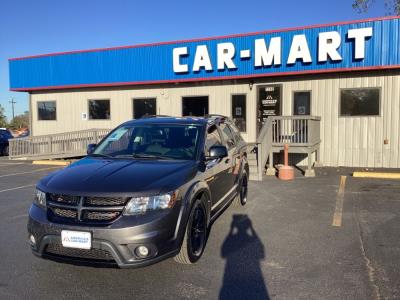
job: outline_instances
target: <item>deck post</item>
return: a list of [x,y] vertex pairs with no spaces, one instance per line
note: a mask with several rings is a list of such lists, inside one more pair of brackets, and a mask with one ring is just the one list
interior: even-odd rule
[[315,157],[314,168],[323,167],[323,165],[320,161],[320,148],[319,145],[315,152]]
[[267,170],[266,175],[271,176],[275,176],[276,172],[275,168],[274,167],[273,156],[273,152],[271,148],[269,155],[269,162]]
[[306,177],[315,177],[315,171],[312,167],[312,163],[311,156],[312,154],[309,150],[307,153],[308,165],[304,175]]

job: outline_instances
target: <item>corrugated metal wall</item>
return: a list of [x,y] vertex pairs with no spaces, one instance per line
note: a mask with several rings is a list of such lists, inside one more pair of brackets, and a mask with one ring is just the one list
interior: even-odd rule
[[[231,81],[227,81],[223,84],[219,83],[198,83],[191,86],[183,85],[172,85],[166,88],[157,86],[127,89],[110,89],[101,91],[89,90],[35,94],[31,97],[33,112],[33,134],[38,135],[94,128],[112,128],[133,117],[132,98],[157,97],[157,110],[159,114],[163,114],[180,116],[182,108],[182,96],[209,95],[209,112],[231,116],[231,94],[238,93],[247,93],[247,132],[242,135],[249,142],[254,142],[256,138],[256,84],[281,83],[283,86],[283,115],[292,115],[293,91],[312,90],[312,115],[321,116],[321,161],[324,165],[331,166],[392,167],[400,168],[400,141],[399,137],[400,127],[400,71],[393,72],[385,71],[380,73],[368,74],[366,73],[328,76],[324,77],[319,76],[293,77],[282,79],[267,79],[256,81],[251,91],[248,83],[241,83],[235,84]],[[340,88],[381,87],[381,116],[369,117],[339,117],[339,102]],[[88,99],[111,99],[111,120],[107,121],[89,120],[82,120],[81,114],[88,111]],[[57,121],[37,121],[37,101],[57,100]],[[389,145],[383,145],[384,138],[389,139]]]

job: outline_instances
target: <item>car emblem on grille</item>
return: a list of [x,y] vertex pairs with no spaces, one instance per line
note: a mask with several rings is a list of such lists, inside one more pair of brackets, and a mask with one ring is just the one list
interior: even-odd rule
[[80,197],[77,208],[77,213],[78,221],[81,221],[81,219],[83,208],[83,203],[84,197]]

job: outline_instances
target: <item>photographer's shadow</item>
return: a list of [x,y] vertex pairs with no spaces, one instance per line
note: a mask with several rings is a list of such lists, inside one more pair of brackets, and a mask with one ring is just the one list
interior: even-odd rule
[[221,255],[226,260],[226,264],[224,274],[223,285],[221,289],[219,299],[223,300],[228,299],[269,299],[267,288],[265,284],[261,268],[261,262],[265,257],[265,253],[264,246],[255,231],[250,220],[247,215],[234,215],[233,218],[230,231],[222,246]]

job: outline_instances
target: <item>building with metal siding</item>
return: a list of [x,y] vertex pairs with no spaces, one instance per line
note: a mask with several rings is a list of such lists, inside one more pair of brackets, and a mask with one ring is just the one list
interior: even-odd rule
[[[156,99],[156,114],[181,116],[185,111],[184,97],[207,96],[207,112],[231,116],[235,111],[233,105],[233,95],[244,95],[245,106],[235,112],[244,110],[246,127],[243,136],[249,142],[256,142],[259,125],[260,91],[272,86],[280,87],[279,109],[273,112],[285,116],[302,113],[321,117],[321,148],[319,160],[326,166],[400,167],[400,19],[396,17],[308,27],[205,39],[62,53],[10,59],[10,90],[29,92],[33,135],[41,135],[94,128],[112,128],[134,116],[134,99]],[[109,119],[92,119],[86,116],[89,112],[88,101],[109,99]],[[336,32],[326,44],[334,43],[334,39],[339,36],[340,44],[325,55],[332,57],[320,61],[321,33]],[[350,30],[371,28],[371,36],[364,35],[363,58],[356,58],[355,38],[351,38]],[[39,106],[55,101],[56,113],[52,120],[39,120]],[[352,98],[351,92],[371,103],[361,109],[346,104],[346,99]],[[268,52],[272,49],[272,38],[280,38],[280,57],[275,56],[267,65]],[[175,72],[174,53],[175,48],[186,48],[178,59],[178,66],[188,67],[186,72]],[[219,44],[232,44],[235,52],[229,61],[229,49],[218,54]],[[304,35],[307,45],[294,48],[294,36]],[[210,61],[204,56],[198,57],[199,46],[205,45]],[[265,49],[256,49],[255,40],[265,40]],[[302,101],[304,94],[309,98],[307,107],[295,104]],[[226,53],[222,69],[218,68],[218,59]],[[292,51],[297,57],[295,63],[288,63]],[[257,51],[263,51],[257,55],[264,65],[256,67]],[[250,50],[250,59],[242,55],[242,51]],[[199,71],[193,71],[197,58],[200,65]],[[340,59],[333,59],[335,49]],[[229,68],[229,62],[235,66]],[[280,58],[280,64],[275,63]]]

